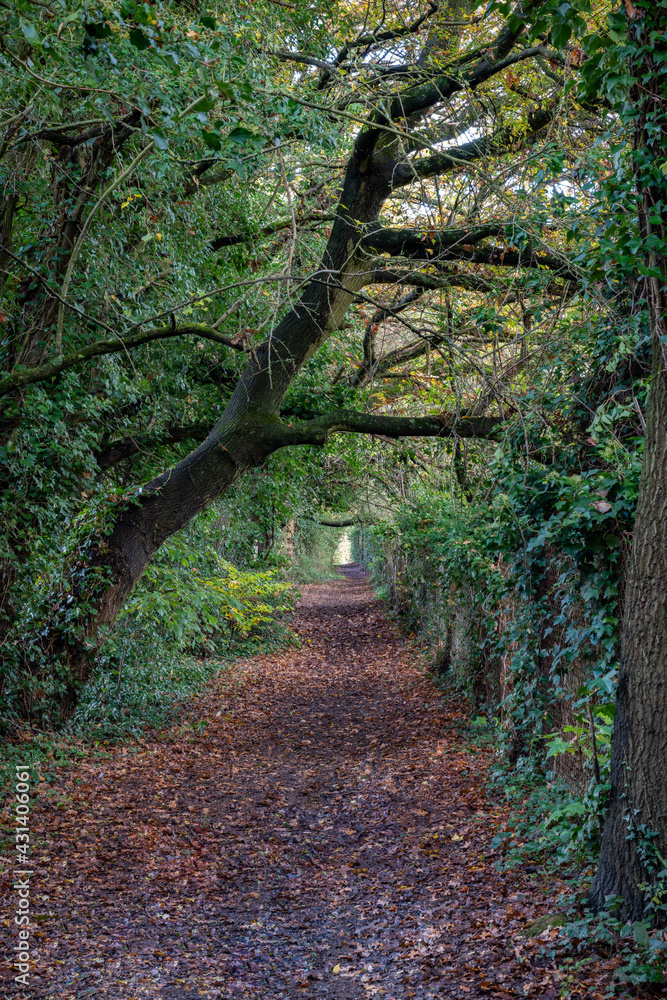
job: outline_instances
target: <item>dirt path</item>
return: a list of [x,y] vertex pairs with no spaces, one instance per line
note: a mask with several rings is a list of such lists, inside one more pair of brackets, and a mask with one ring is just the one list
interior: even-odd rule
[[[486,759],[464,747],[432,684],[418,668],[416,651],[388,621],[359,569],[348,567],[343,580],[306,589],[297,622],[304,648],[246,662],[235,691],[224,680],[193,708],[189,733],[171,733],[158,743],[118,751],[109,763],[79,765],[62,778],[62,803],[42,797],[34,819],[44,839],[35,870],[48,873],[36,894],[39,952],[29,997],[182,1000],[196,997],[255,1000],[302,997],[347,1000],[376,995],[386,1000],[561,995],[556,974],[535,958],[535,944],[517,936],[519,929],[549,906],[535,884],[536,875],[496,873],[489,839],[499,817],[482,793]],[[566,996],[596,996],[595,992],[574,992]]]

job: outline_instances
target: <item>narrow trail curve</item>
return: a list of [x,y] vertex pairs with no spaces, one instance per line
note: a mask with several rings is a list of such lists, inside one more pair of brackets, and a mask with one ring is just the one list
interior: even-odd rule
[[[37,1000],[56,998],[279,1000],[298,997],[350,1000],[377,995],[386,1000],[561,995],[557,972],[538,957],[536,943],[517,936],[521,927],[550,906],[527,873],[497,874],[489,841],[500,811],[485,799],[482,786],[488,761],[462,742],[437,690],[417,664],[417,650],[386,617],[361,570],[345,566],[343,579],[305,589],[296,624],[303,648],[244,662],[234,688],[225,677],[192,707],[189,732],[172,731],[153,744],[116,751],[111,761],[80,764],[61,781],[64,806],[44,796],[34,804],[42,857],[35,860],[39,952],[29,995]],[[596,996],[579,986],[566,996]]]

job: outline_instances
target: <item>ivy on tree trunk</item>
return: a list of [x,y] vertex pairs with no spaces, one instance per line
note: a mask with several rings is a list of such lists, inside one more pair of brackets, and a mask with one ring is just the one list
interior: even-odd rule
[[612,746],[610,801],[604,831],[599,864],[590,897],[595,909],[602,909],[609,897],[622,897],[622,916],[635,920],[653,914],[664,924],[667,901],[667,876],[664,859],[667,855],[667,185],[663,168],[667,158],[667,87],[665,83],[667,6],[664,2],[626,4],[630,79],[629,99],[624,113],[634,130],[634,170],[639,203],[639,230],[644,252],[641,273],[649,310],[653,358],[641,480],[625,599],[621,658]]

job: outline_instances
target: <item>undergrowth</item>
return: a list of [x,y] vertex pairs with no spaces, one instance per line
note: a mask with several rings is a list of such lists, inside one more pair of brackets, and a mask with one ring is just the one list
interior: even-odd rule
[[602,809],[599,802],[606,796],[607,788],[592,781],[583,793],[578,794],[531,756],[522,757],[512,766],[507,761],[506,737],[499,726],[480,716],[470,721],[466,735],[471,747],[494,748],[496,761],[490,771],[488,793],[508,809],[508,818],[491,842],[498,855],[496,866],[499,870],[520,869],[539,872],[547,881],[555,876],[569,884],[569,890],[554,898],[552,918],[559,934],[542,945],[542,956],[558,963],[563,975],[562,998],[570,996],[579,971],[596,955],[615,959],[613,978],[604,996],[620,998],[663,996],[667,969],[667,931],[655,927],[652,920],[628,921],[620,917],[622,898],[609,896],[604,911],[594,914],[588,904],[588,894],[596,866],[600,843]]
[[596,867],[608,795],[615,689],[618,666],[623,583],[637,490],[637,455],[618,456],[605,468],[578,472],[530,467],[519,471],[499,448],[492,471],[494,487],[484,504],[464,504],[440,491],[416,489],[390,521],[359,531],[355,540],[357,558],[370,568],[376,586],[399,614],[406,629],[417,631],[431,650],[433,672],[444,689],[468,701],[471,719],[465,736],[472,750],[481,744],[496,750],[489,793],[503,801],[509,819],[493,840],[499,869],[530,867],[570,883],[567,894],[554,902],[564,926],[553,946],[567,978],[595,951],[617,962],[612,995],[647,996],[664,985],[667,962],[664,935],[653,912],[663,906],[663,886],[667,885],[667,863],[658,858],[656,902],[648,891],[645,920],[628,923],[619,917],[618,900],[609,899],[604,913],[592,915],[586,900]]
[[2,743],[2,762],[0,766],[0,795],[4,793],[17,765],[28,763],[37,769],[42,779],[47,779],[53,768],[72,763],[81,758],[109,754],[113,746],[133,743],[180,720],[188,703],[201,694],[213,678],[227,671],[235,660],[284,648],[295,643],[296,637],[286,623],[275,622],[261,633],[239,639],[222,654],[204,658],[170,652],[157,654],[154,660],[139,661],[125,667],[119,676],[117,668],[108,664],[89,682],[73,717],[65,727],[58,730],[38,730],[26,724],[17,724]]

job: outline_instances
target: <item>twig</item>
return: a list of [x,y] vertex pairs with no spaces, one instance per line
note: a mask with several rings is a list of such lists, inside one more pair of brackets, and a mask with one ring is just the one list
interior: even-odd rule
[[284,271],[285,275],[291,272],[291,266],[297,239],[297,230],[291,189],[287,177],[282,153],[279,147],[276,147],[283,181],[285,185],[286,195],[290,214],[292,234],[292,241],[288,256],[288,259]]
[[[90,212],[83,225],[79,236],[70,256],[64,278],[61,294],[65,298],[67,293],[75,265],[87,234],[94,219],[106,200],[132,173],[144,157],[153,150],[156,141],[152,138],[132,161],[102,193]],[[55,342],[56,353],[60,354],[62,347],[62,334],[64,319],[64,308],[61,302],[58,314]],[[200,95],[194,100],[175,118],[177,124],[201,102],[202,96]]]

